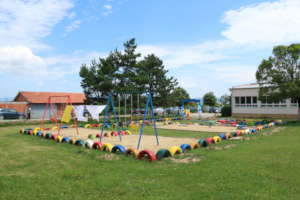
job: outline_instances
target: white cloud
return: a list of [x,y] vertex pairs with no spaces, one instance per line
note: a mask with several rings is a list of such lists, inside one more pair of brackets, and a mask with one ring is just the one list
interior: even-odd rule
[[106,10],[112,10],[112,5],[107,4],[103,6]]
[[21,0],[0,0],[0,46],[19,46],[17,45],[25,46],[30,48],[39,49],[47,48],[48,46],[39,41],[40,39],[49,35],[55,25],[68,15],[68,11],[73,7],[72,0],[29,0],[25,1]]
[[113,9],[113,6],[110,4],[107,4],[103,5],[104,10],[105,10],[102,14],[106,16],[111,14]]
[[66,28],[65,31],[65,35],[64,33],[65,36],[71,32],[79,28],[81,24],[81,21],[79,20],[75,20],[69,24]]
[[300,0],[280,0],[273,2],[267,2],[249,6],[242,7],[236,10],[231,10],[225,13],[226,14],[221,21],[229,26],[222,32],[222,35],[230,41],[245,45],[250,44],[257,46],[266,45],[266,46],[296,42],[300,41]]
[[42,58],[33,54],[33,52],[29,48],[22,46],[17,46],[15,47],[0,47],[0,69],[1,73],[6,73],[18,75],[39,75],[44,73],[46,69],[46,64]]

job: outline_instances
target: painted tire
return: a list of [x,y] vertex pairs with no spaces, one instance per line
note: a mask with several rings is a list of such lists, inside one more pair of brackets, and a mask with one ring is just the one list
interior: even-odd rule
[[47,133],[45,137],[47,139],[51,139],[52,135],[51,133]]
[[151,162],[155,161],[156,160],[156,156],[155,155],[152,151],[147,150],[143,150],[138,154],[137,159],[146,159],[150,161]]
[[233,137],[237,137],[237,133],[235,132],[233,132],[231,133]]
[[127,156],[131,156],[132,154],[136,159],[138,157],[139,151],[137,149],[133,148],[128,148],[125,153]]
[[51,137],[51,139],[56,140],[58,136],[57,134],[52,134]]
[[106,133],[103,134],[104,137],[110,137],[110,134],[106,132]]
[[46,137],[46,133],[42,133],[41,137],[45,138]]
[[38,131],[36,135],[37,136],[42,136],[43,132],[42,131]]
[[77,139],[76,138],[72,138],[73,139],[69,139],[71,140],[69,141],[71,145],[72,143],[74,145],[76,143]]
[[210,137],[205,140],[210,144],[213,144],[214,142],[213,138]]
[[214,143],[220,143],[222,139],[220,138],[222,137],[216,136],[213,137]]
[[124,146],[120,145],[117,145],[113,147],[111,152],[113,153],[117,153],[124,154],[126,153],[126,150]]
[[101,134],[96,134],[96,138],[100,138],[101,136]]
[[182,152],[182,149],[181,148],[177,146],[172,146],[174,147],[169,148],[169,151],[172,157],[173,156],[179,154],[183,153]]
[[156,159],[159,160],[164,159],[162,158],[170,157],[171,156],[170,152],[166,149],[159,149],[161,150],[157,151],[156,155]]
[[58,127],[52,127],[52,130],[58,130]]
[[126,135],[132,135],[131,131],[127,130],[125,131]]
[[75,145],[78,146],[84,146],[84,144],[85,144],[83,140],[78,139],[77,141],[76,139]]
[[102,151],[111,152],[113,147],[113,145],[109,143],[107,143],[103,144],[103,146],[101,148]]
[[70,142],[70,138],[68,137],[63,137],[62,142],[63,143],[69,143]]
[[28,133],[28,135],[33,135],[33,130],[30,130],[26,133]]
[[93,140],[88,139],[87,141],[86,139],[85,146],[87,148],[92,149],[93,148],[93,144],[94,144]]
[[231,133],[226,133],[226,135],[227,139],[233,138],[232,137]]
[[63,138],[63,136],[59,136],[61,135],[57,136],[56,141],[60,143],[62,142]]
[[86,124],[85,126],[84,124],[84,128],[91,128],[91,125],[90,124]]
[[196,143],[191,143],[190,145],[192,149],[196,149],[201,147],[200,146],[199,143],[194,142]]
[[88,138],[93,140],[94,138],[95,140],[95,136],[91,134],[90,135],[89,133]]
[[198,142],[201,148],[202,147],[207,147],[209,145],[207,141],[203,139],[200,139]]
[[256,132],[257,134],[257,130],[255,129],[251,129],[251,133],[255,134]]
[[241,134],[242,136],[241,131],[238,131],[236,132],[237,136],[241,136]]
[[109,134],[112,136],[118,136],[118,133],[115,131],[113,131]]
[[120,133],[123,137],[124,135],[125,137],[126,133],[125,131],[121,131]]
[[19,132],[21,134],[23,134],[25,130],[24,129],[20,129]]
[[104,145],[100,142],[94,142],[93,147],[95,149],[101,150],[101,147]]
[[227,138],[225,134],[223,133],[221,134],[219,134],[219,136],[222,140],[226,140]]
[[61,129],[65,129],[69,127],[67,125],[63,125],[62,124]]
[[192,150],[191,146],[188,144],[182,144],[180,147],[183,153],[187,151],[188,150]]

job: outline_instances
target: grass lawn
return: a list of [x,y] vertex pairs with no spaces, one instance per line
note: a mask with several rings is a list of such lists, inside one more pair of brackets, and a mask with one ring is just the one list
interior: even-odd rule
[[[221,144],[235,143],[236,147],[221,150],[198,149],[182,157],[190,156],[201,159],[198,163],[175,163],[167,159],[160,162],[151,163],[144,161],[139,161],[123,156],[114,155],[112,160],[105,159],[106,153],[65,144],[60,144],[37,137],[21,135],[17,134],[19,127],[0,127],[0,199],[51,199],[55,200],[72,199],[124,199],[128,200],[137,199],[250,199],[300,199],[300,124],[293,124],[272,135],[251,136],[251,140],[241,141],[230,141]],[[190,132],[161,130],[160,135],[184,137],[199,137],[203,135],[207,136],[212,134]]]

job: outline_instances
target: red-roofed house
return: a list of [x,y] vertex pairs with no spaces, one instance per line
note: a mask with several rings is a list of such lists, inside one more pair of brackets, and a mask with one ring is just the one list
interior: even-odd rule
[[32,109],[31,110],[31,118],[36,119],[38,119],[42,117],[49,99],[49,97],[51,97],[52,109],[56,112],[57,110],[61,111],[63,106],[67,104],[69,100],[73,105],[85,104],[84,103],[86,99],[85,95],[82,93],[78,93],[56,92],[27,92],[23,91],[18,93],[14,100],[16,102],[27,102],[28,108]]

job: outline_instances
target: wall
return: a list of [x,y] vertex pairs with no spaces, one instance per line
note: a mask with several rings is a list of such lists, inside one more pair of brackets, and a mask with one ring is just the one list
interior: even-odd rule
[[245,88],[243,89],[232,89],[232,115],[237,117],[241,117],[243,116],[248,117],[252,116],[253,117],[272,117],[279,118],[277,117],[284,118],[293,118],[297,117],[298,111],[298,107],[292,106],[290,100],[286,100],[286,107],[262,107],[262,103],[258,100],[257,107],[236,107],[235,104],[235,97],[240,96],[258,96],[258,93],[259,89],[257,88]]
[[0,102],[0,108],[8,108],[17,110],[18,112],[25,113],[25,111],[28,105],[28,103],[24,102]]

